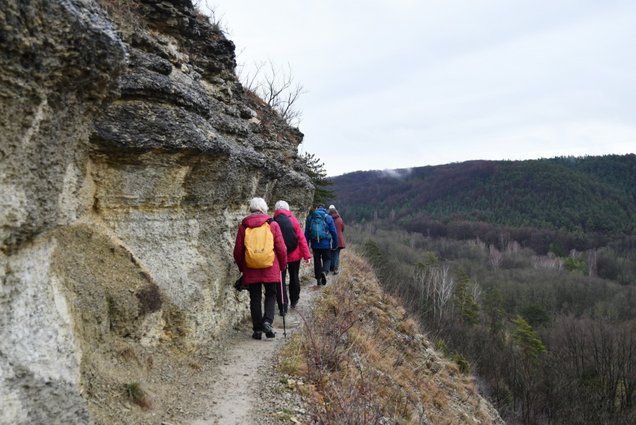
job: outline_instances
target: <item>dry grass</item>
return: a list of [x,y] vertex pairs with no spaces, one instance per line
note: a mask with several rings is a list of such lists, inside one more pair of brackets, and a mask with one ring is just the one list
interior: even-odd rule
[[125,34],[131,34],[146,29],[146,24],[142,17],[142,6],[138,1],[132,0],[98,0],[98,3],[105,9],[109,16],[117,25],[120,31],[121,31]]
[[202,365],[199,361],[193,360],[192,360],[188,362],[188,366],[192,369],[197,370],[201,370],[203,366]]
[[456,425],[477,423],[484,424],[495,423],[475,389],[473,379],[461,373],[459,367],[436,353],[420,332],[417,323],[408,317],[403,307],[382,291],[369,266],[357,256],[348,253],[342,255],[345,267],[338,280],[338,285],[326,286],[312,318],[306,318],[302,334],[297,334],[283,354],[282,371],[308,383],[303,390],[314,410],[312,414],[318,424],[377,424],[381,423],[410,424],[430,423]]

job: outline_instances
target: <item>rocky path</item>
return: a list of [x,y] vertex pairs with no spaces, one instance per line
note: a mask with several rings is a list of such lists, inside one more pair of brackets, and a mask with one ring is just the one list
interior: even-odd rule
[[200,412],[204,416],[188,423],[190,425],[250,425],[278,424],[294,422],[294,415],[302,416],[304,412],[300,398],[284,394],[275,388],[282,384],[274,368],[278,353],[290,336],[302,326],[302,317],[307,317],[313,306],[314,300],[323,288],[312,284],[302,286],[301,297],[296,310],[290,310],[286,317],[287,339],[283,334],[283,322],[280,316],[276,316],[274,326],[277,338],[257,340],[251,339],[251,323],[247,324],[231,336],[225,344],[227,348],[220,358],[215,378],[207,391],[209,399],[207,412]]
[[[298,393],[288,387],[288,378],[280,374],[275,366],[280,358],[280,351],[290,339],[292,335],[303,327],[303,319],[311,316],[315,301],[325,287],[315,285],[313,278],[302,286],[301,297],[296,310],[290,310],[286,317],[287,339],[283,335],[282,318],[276,315],[274,325],[277,338],[257,340],[252,339],[251,321],[246,320],[237,328],[229,330],[223,338],[193,351],[179,349],[166,345],[158,351],[141,352],[127,360],[118,356],[119,362],[130,361],[144,366],[145,377],[138,381],[150,400],[147,408],[141,408],[123,395],[120,386],[97,387],[98,383],[93,383],[93,392],[103,395],[92,400],[94,422],[98,424],[171,425],[285,425],[296,423],[310,424],[304,405]],[[111,373],[117,374],[117,381],[126,382],[139,378],[120,375],[130,369],[114,367],[110,362],[99,367],[111,369]],[[330,276],[328,286],[336,282],[335,276]]]

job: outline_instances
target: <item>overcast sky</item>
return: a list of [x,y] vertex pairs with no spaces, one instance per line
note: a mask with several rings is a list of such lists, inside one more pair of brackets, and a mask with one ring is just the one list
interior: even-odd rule
[[238,62],[246,67],[268,60],[284,69],[289,65],[294,77],[306,90],[297,104],[303,115],[299,127],[306,136],[300,150],[318,155],[330,176],[358,170],[405,168],[478,159],[532,159],[565,155],[571,156],[636,153],[636,0],[591,0],[376,0],[207,0],[236,46]]

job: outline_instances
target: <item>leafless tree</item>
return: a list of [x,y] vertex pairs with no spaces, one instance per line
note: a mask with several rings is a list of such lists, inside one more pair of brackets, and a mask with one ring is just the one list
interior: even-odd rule
[[210,6],[208,2],[203,0],[193,0],[192,4],[196,13],[197,18],[205,18],[216,29],[220,31],[225,34],[228,34],[227,28],[223,25],[222,21],[222,17],[219,15],[214,7]]
[[451,300],[455,286],[455,282],[450,272],[449,265],[445,264],[435,264],[433,265],[422,265],[418,266],[414,277],[420,289],[420,302],[426,303],[432,311],[432,316],[441,325],[448,311],[452,305],[448,302]]
[[503,255],[494,245],[490,245],[489,248],[489,257],[490,263],[493,268],[493,269],[497,269],[500,267],[503,260]]
[[304,88],[301,84],[295,81],[289,63],[286,70],[282,70],[274,65],[272,61],[266,62],[259,62],[254,64],[251,72],[243,73],[244,66],[237,71],[239,79],[245,88],[255,93],[261,98],[270,106],[279,113],[282,118],[289,124],[294,126],[298,125],[302,116],[301,112],[297,107],[297,102],[300,96],[305,93]]
[[588,274],[590,276],[597,276],[598,274],[598,254],[597,249],[592,249],[587,252]]
[[[261,77],[262,70],[265,64],[264,62],[255,62],[251,68],[251,72],[246,70],[246,65],[242,64],[238,64],[236,71],[237,76],[243,87],[247,90],[252,92],[257,93],[261,84],[259,80]],[[239,56],[243,51],[236,55]]]
[[563,260],[557,257],[550,253],[550,255],[546,256],[533,256],[533,264],[535,269],[554,270],[563,270]]

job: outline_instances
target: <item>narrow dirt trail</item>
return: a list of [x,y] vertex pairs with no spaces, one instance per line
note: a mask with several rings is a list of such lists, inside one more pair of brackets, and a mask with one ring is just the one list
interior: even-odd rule
[[302,316],[307,317],[313,307],[314,300],[320,293],[322,288],[310,283],[302,287],[300,300],[296,310],[290,310],[286,317],[287,339],[283,334],[283,318],[277,315],[273,324],[276,332],[276,338],[257,340],[251,339],[251,322],[228,339],[226,343],[227,349],[219,360],[217,373],[207,392],[207,396],[210,402],[203,418],[190,421],[187,425],[261,425],[276,422],[269,418],[262,418],[257,411],[257,404],[268,402],[260,398],[259,389],[263,374],[273,367],[278,352],[290,336],[302,326]]

